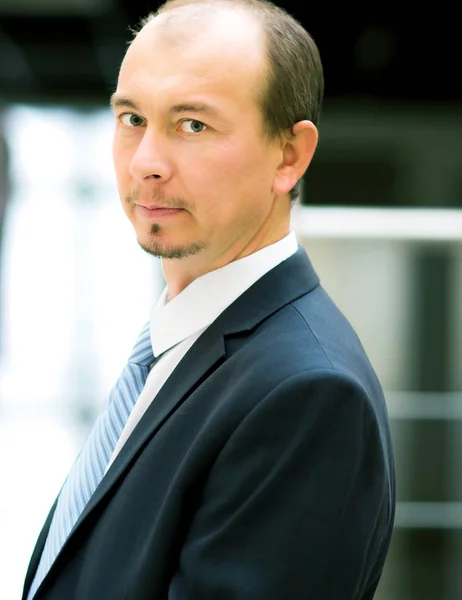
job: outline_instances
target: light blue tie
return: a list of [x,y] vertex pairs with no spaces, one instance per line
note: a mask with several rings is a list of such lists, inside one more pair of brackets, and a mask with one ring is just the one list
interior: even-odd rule
[[149,366],[154,360],[150,337],[149,322],[143,329],[134,347],[128,362],[111,392],[106,406],[96,421],[79,456],[73,466],[61,491],[37,571],[28,595],[28,600],[32,599],[90,498],[103,477],[110,458],[130,413],[142,390],[149,372]]

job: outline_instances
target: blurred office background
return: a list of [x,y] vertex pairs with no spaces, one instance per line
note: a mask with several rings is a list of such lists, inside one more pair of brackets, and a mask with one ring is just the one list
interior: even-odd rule
[[[331,295],[355,326],[385,388],[394,437],[398,482],[398,505],[393,542],[376,600],[461,600],[462,590],[462,115],[456,23],[446,11],[404,15],[390,6],[360,9],[280,2],[301,20],[319,44],[325,67],[326,93],[318,150],[304,182],[302,204],[294,210],[293,225]],[[124,363],[141,324],[149,318],[149,311],[163,284],[158,261],[142,253],[119,205],[111,163],[112,118],[107,107],[131,28],[157,4],[144,0],[0,0],[0,480],[0,598],[18,599],[28,560],[43,520],[95,416]]]

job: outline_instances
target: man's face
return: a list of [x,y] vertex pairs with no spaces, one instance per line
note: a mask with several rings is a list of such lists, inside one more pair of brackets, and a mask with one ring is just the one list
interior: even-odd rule
[[121,66],[117,90],[112,100],[116,121],[114,141],[114,160],[119,192],[124,209],[135,229],[139,244],[147,251],[165,258],[178,258],[199,254],[212,268],[237,256],[258,234],[270,217],[275,198],[272,188],[275,171],[282,158],[280,141],[268,142],[263,136],[262,118],[255,99],[264,82],[265,62],[262,35],[257,24],[229,11],[227,18],[215,18],[212,25],[204,26],[200,19],[181,19],[179,24],[159,17],[147,25],[132,43]]

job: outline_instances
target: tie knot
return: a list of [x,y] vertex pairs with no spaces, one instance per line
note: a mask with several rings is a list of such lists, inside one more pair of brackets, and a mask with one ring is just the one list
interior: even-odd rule
[[129,362],[144,366],[148,366],[152,363],[154,359],[150,336],[150,323],[148,322],[143,328],[134,346],[128,362]]

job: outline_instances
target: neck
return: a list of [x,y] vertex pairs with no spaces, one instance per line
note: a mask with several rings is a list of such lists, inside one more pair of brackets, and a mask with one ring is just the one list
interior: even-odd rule
[[228,247],[218,252],[210,246],[199,253],[182,259],[162,259],[162,268],[168,289],[168,300],[171,300],[180,293],[191,283],[196,279],[208,273],[254,253],[263,248],[283,239],[288,234],[290,227],[290,212],[283,218],[274,223],[272,219],[267,219],[262,227],[249,239],[238,239]]

